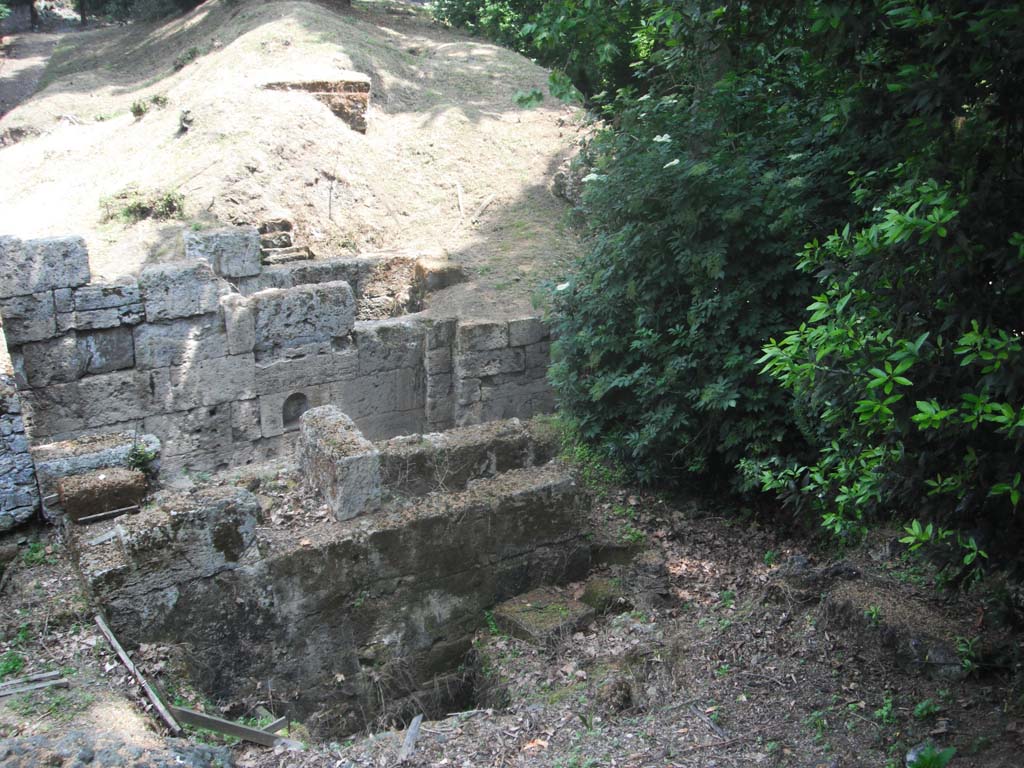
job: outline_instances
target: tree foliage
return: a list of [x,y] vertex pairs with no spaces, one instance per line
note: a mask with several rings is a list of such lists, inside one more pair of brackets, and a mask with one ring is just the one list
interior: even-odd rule
[[606,127],[585,151],[591,169],[583,198],[594,245],[554,294],[560,356],[552,375],[564,408],[585,438],[633,469],[639,479],[767,489],[843,536],[859,536],[872,521],[889,516],[908,522],[907,541],[960,541],[972,563],[982,556],[975,534],[999,526],[1020,532],[1016,512],[1024,492],[1021,311],[1024,287],[1024,11],[1018,3],[906,0],[725,2],[618,0],[596,14],[586,0],[441,0],[449,21],[467,23],[560,69],[605,113]]

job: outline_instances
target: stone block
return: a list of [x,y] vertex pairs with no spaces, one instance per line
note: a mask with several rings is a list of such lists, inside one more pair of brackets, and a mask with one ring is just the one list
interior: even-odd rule
[[148,485],[146,475],[140,471],[121,467],[110,467],[102,469],[62,478],[57,483],[61,506],[65,514],[72,520],[77,522],[85,517],[140,504],[147,493]]
[[456,361],[456,369],[460,376],[473,378],[488,377],[508,373],[518,372],[525,370],[525,354],[523,348],[517,347],[465,353],[460,355]]
[[414,277],[419,290],[429,293],[447,288],[464,282],[468,279],[462,267],[445,259],[423,257],[416,261]]
[[524,346],[537,343],[549,337],[548,328],[540,318],[527,318],[508,321],[509,347]]
[[549,588],[540,588],[507,601],[495,607],[493,615],[499,627],[511,635],[532,643],[541,645],[558,642],[578,631],[595,618],[595,613],[592,608],[555,589]]
[[75,289],[72,294],[73,302],[73,309],[77,311],[87,311],[126,307],[142,304],[142,296],[137,282],[134,278],[126,276],[111,283],[95,283]]
[[422,367],[423,363],[426,328],[418,318],[401,317],[375,321],[362,321],[356,324],[355,329],[356,346],[359,352],[359,370],[363,375],[404,368]]
[[75,381],[85,375],[86,367],[79,353],[78,341],[74,332],[45,341],[26,344],[20,350],[20,360],[17,355],[13,356],[15,364],[28,387],[43,387],[55,383]]
[[233,437],[231,417],[231,404],[209,405],[183,412],[155,415],[146,417],[143,422],[143,430],[159,437],[162,445],[162,456],[170,458],[196,453],[215,452],[229,453],[232,447]]
[[545,373],[551,362],[551,346],[550,342],[543,341],[525,346],[525,365],[528,370],[544,369]]
[[190,366],[200,361],[224,357],[229,354],[228,338],[219,317],[215,315],[205,315],[200,317],[179,319],[157,324],[147,323],[134,328],[134,339],[136,363],[140,369],[164,368],[171,366]]
[[262,359],[290,351],[304,353],[329,351],[346,340],[353,327],[355,319],[355,297],[347,282],[340,281],[313,285],[306,285],[285,289],[267,289],[247,298],[254,315],[256,337],[254,349]]
[[452,355],[450,348],[443,348],[428,351],[426,359],[426,372],[431,375],[449,373],[453,370]]
[[232,439],[235,443],[258,440],[262,437],[260,414],[260,403],[258,398],[249,400],[235,401],[231,403],[231,417]]
[[61,288],[72,288],[89,283],[90,277],[88,253],[84,239],[80,237],[60,237],[21,241],[12,237],[1,237],[0,242],[0,299],[39,293]]
[[104,468],[115,467],[125,467],[134,450],[141,449],[154,455],[159,454],[161,447],[159,439],[149,434],[139,435],[129,432],[86,436],[70,440],[35,446],[31,451],[37,470],[40,486],[46,494],[56,490],[56,481],[62,478]]
[[258,364],[256,368],[256,380],[257,394],[265,394],[284,391],[298,387],[332,383],[354,378],[358,372],[359,359],[356,350],[350,349],[344,351],[310,355],[290,360],[284,360],[263,364]]
[[253,355],[248,354],[214,358],[167,369],[169,377],[169,397],[163,401],[167,411],[189,410],[201,406],[211,406],[238,400],[251,399],[256,396],[255,379],[255,363]]
[[206,261],[218,275],[231,278],[249,277],[257,275],[261,272],[260,251],[260,238],[257,229],[253,227],[234,227],[213,230],[191,231],[185,233],[184,240],[186,261]]
[[286,391],[261,395],[258,399],[259,407],[259,424],[262,437],[267,438],[275,437],[299,428],[299,419],[306,410],[330,404],[330,390],[328,386],[319,386],[295,387]]
[[201,263],[173,263],[156,265],[145,268],[140,275],[139,284],[142,293],[147,321],[152,323],[216,312],[219,307],[220,297],[230,292],[229,286],[214,273],[209,264]]
[[61,288],[53,290],[54,300],[54,304],[55,310],[58,315],[64,313],[72,313],[74,310],[74,293],[73,289],[67,288]]
[[144,306],[140,303],[122,306],[90,310],[78,310],[68,313],[57,313],[57,330],[61,332],[69,330],[86,330],[115,328],[122,325],[137,325],[145,319]]
[[509,335],[507,323],[482,322],[460,322],[457,329],[457,346],[460,353],[503,349],[509,345]]
[[351,419],[334,406],[326,406],[309,410],[301,417],[298,447],[299,463],[307,486],[326,500],[337,520],[345,520],[376,509],[380,505],[381,491],[381,477],[379,453],[357,428]]
[[7,299],[0,304],[4,332],[9,346],[18,346],[26,343],[48,339],[56,335],[56,321],[52,291],[27,295],[22,295]]
[[420,434],[427,430],[425,410],[421,409],[387,413],[378,413],[356,420],[357,425],[367,438],[374,441],[388,439],[399,435]]
[[139,371],[132,369],[88,376],[72,383],[56,384],[24,393],[33,414],[33,425],[37,438],[138,420],[159,409],[155,406],[168,396],[166,375],[159,372]]
[[256,339],[254,316],[247,300],[239,294],[230,294],[221,298],[221,307],[223,311],[229,354],[241,354],[253,351]]
[[481,401],[481,381],[478,379],[462,379],[457,382],[456,388],[457,396],[456,400],[459,405],[468,405]]
[[77,335],[77,353],[85,368],[87,374],[100,374],[133,367],[135,363],[134,344],[132,330],[126,326],[112,329]]
[[428,321],[427,326],[427,349],[432,350],[444,348],[450,348],[454,342],[456,329],[458,322],[456,318],[447,318],[447,319]]
[[426,396],[426,378],[421,369],[401,369],[393,371],[385,371],[331,384],[331,402],[336,404],[354,419],[365,418],[377,414],[424,408]]

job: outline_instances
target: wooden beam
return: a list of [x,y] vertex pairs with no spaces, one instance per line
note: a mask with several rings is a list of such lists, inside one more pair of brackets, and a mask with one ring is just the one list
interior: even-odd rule
[[137,505],[132,505],[127,507],[111,510],[93,515],[82,517],[77,520],[75,524],[87,524],[115,518],[119,517],[125,514],[131,514],[138,513],[141,508]]
[[266,731],[242,725],[238,723],[189,709],[172,706],[171,711],[175,718],[187,724],[229,735],[264,746],[271,747],[281,744],[294,748],[302,746],[297,742],[282,738]]
[[399,753],[398,758],[398,763],[404,763],[412,756],[419,734],[423,716],[421,713],[415,717],[407,730],[403,745]]
[[16,687],[11,687],[0,689],[0,698],[31,692],[37,690],[48,688],[68,688],[69,682],[65,679],[58,679],[54,680],[49,680]]
[[26,683],[60,678],[63,675],[57,671],[38,673],[6,681],[0,684],[0,689],[10,686],[19,685]]
[[277,733],[288,724],[288,718],[286,717],[281,717],[267,725],[263,730],[268,733]]
[[181,733],[181,727],[164,704],[153,688],[137,668],[118,641],[101,615],[97,614],[94,619],[101,631],[122,662],[132,674],[143,689],[152,704],[173,734]]

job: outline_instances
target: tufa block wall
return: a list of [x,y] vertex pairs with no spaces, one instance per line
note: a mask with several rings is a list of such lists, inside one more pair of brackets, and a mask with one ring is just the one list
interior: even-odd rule
[[554,399],[545,378],[551,344],[546,327],[536,317],[497,323],[466,322],[418,314],[359,321],[360,297],[381,298],[371,290],[371,276],[390,263],[385,257],[298,262],[266,268],[261,265],[257,230],[244,227],[187,233],[184,261],[147,266],[137,278],[92,282],[84,240],[74,237],[26,241],[0,237],[0,312],[25,413],[24,427],[34,442],[56,442],[91,433],[131,432],[155,435],[162,445],[161,460],[165,470],[211,470],[273,458],[291,449],[303,411],[327,404],[338,406],[370,440],[440,430],[508,417],[527,417],[552,409]]

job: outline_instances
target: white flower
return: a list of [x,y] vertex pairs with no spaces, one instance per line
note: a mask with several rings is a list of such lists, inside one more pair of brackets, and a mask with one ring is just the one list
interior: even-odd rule
[[605,178],[603,175],[595,173],[591,173],[586,176],[582,178],[582,182],[586,182],[597,181],[601,180]]
[[668,133],[660,135],[654,137],[652,141],[659,143],[667,143],[671,141],[671,137]]
[[555,290],[561,292],[567,290],[570,286],[570,282],[564,282],[558,285],[557,285]]
[[677,158],[665,164],[662,168],[666,169],[680,164],[680,160]]
[[649,93],[645,94],[637,99],[637,101],[645,101],[650,99],[651,97]]

